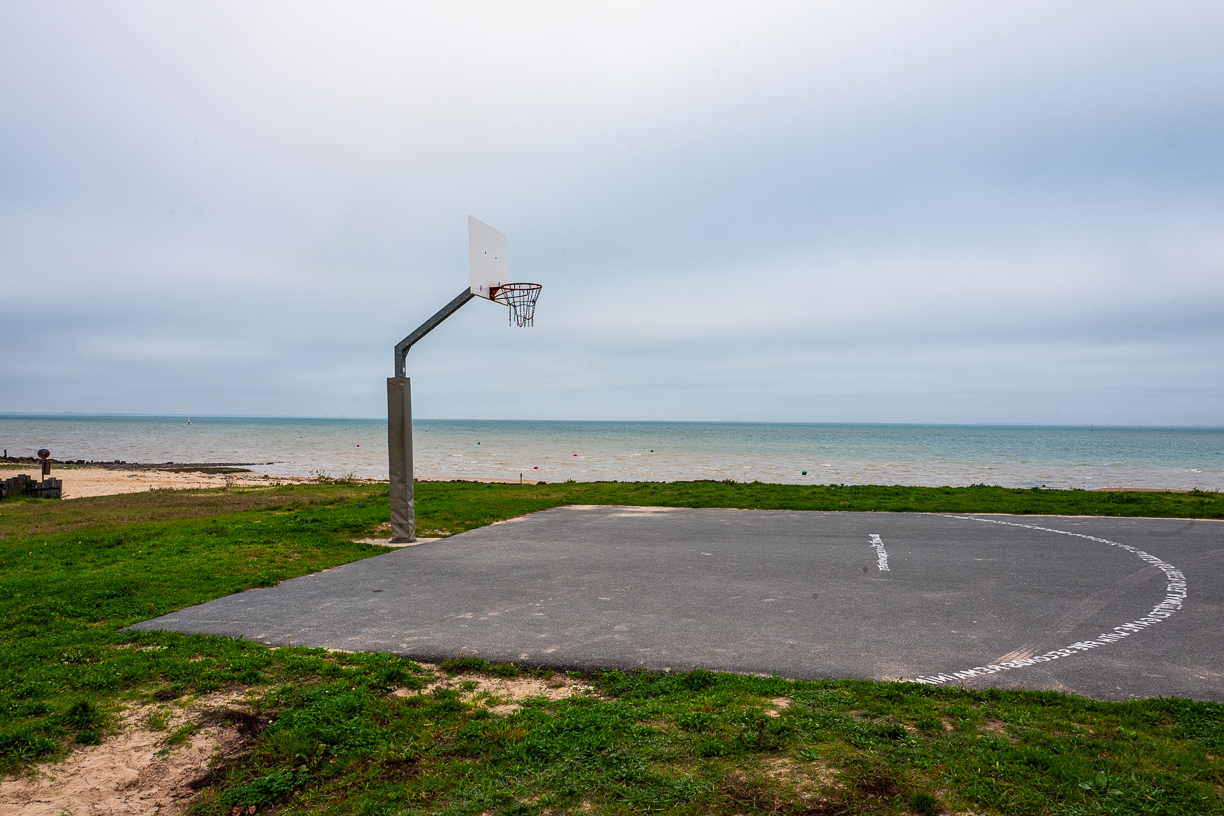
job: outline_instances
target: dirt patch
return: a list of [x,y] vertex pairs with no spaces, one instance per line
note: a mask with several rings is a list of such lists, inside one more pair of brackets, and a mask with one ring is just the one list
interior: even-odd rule
[[1011,740],[1006,727],[1003,723],[996,720],[989,720],[979,725],[978,730],[984,732]]
[[0,816],[102,816],[184,813],[196,791],[191,784],[207,774],[211,765],[241,752],[249,740],[257,718],[240,705],[245,690],[213,693],[190,701],[133,706],[121,712],[118,732],[97,746],[77,746],[64,762],[40,765],[28,776],[6,777],[0,785]]
[[773,758],[765,762],[765,775],[774,780],[790,787],[806,798],[814,797],[824,790],[836,787],[838,780],[837,771],[822,761],[797,763],[785,758]]
[[[736,803],[757,811],[768,813],[792,814],[796,816],[841,816],[850,812],[850,808],[837,798],[828,799],[813,797],[800,792],[798,796],[786,790],[779,790],[775,784],[763,783],[740,773],[732,773],[721,784],[722,791]],[[769,772],[773,782],[782,781]]]
[[417,537],[414,541],[405,543],[395,543],[389,538],[380,538],[366,537],[368,538],[354,539],[355,543],[361,543],[392,548],[399,548],[415,546],[419,544],[434,542],[440,539],[436,537]]
[[768,716],[777,717],[781,715],[781,711],[784,710],[790,706],[790,700],[785,697],[777,697],[771,699],[769,702],[772,707],[765,712]]
[[[474,701],[485,700],[491,712],[508,715],[520,707],[517,701],[542,697],[551,700],[558,700],[582,694],[594,693],[592,686],[558,675],[550,679],[529,676],[509,678],[501,678],[483,675],[467,674],[452,677],[442,674],[436,682],[436,687],[457,689],[468,699]],[[400,689],[391,693],[396,696],[409,696],[420,693],[414,690]],[[469,683],[476,683],[474,687],[464,688]]]
[[879,768],[856,781],[856,787],[870,798],[879,798],[892,797],[898,794],[899,790],[896,780],[886,768]]

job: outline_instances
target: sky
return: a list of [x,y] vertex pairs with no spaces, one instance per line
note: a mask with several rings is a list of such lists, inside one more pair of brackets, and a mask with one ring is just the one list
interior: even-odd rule
[[1224,425],[1224,3],[1213,2],[849,2],[753,3],[73,2],[5,0],[0,18],[0,412],[382,417],[395,344],[467,286],[467,215],[507,233],[511,279],[543,284],[533,329],[510,327],[505,306],[475,299],[414,347],[408,358],[416,417],[452,418],[1038,424]]

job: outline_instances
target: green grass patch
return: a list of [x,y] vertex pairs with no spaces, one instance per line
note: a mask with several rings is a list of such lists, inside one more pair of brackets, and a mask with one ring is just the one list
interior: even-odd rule
[[1224,716],[1219,705],[1170,699],[1108,704],[1056,693],[982,691],[862,682],[802,682],[701,672],[673,675],[607,673],[590,676],[595,693],[553,701],[538,697],[507,716],[493,714],[479,699],[445,688],[405,697],[385,695],[368,685],[329,681],[273,689],[262,702],[273,721],[244,760],[204,795],[197,812],[226,815],[236,807],[275,804],[279,813],[395,814],[564,813],[925,813],[1208,814],[1221,812],[1224,765],[1213,740],[1181,735],[1187,722]]
[[1028,514],[1224,519],[1224,494],[1207,492],[1114,492],[1075,490],[1019,489],[985,486],[932,488],[901,486],[780,485],[774,484],[701,481],[664,483],[638,482],[563,483],[542,485],[515,485],[454,482],[417,484],[418,530],[455,533],[528,512],[569,504],[594,504],[796,510]]
[[[111,728],[115,708],[130,692],[151,693],[174,689],[173,696],[243,685],[259,685],[285,678],[338,672],[334,662],[279,652],[238,640],[118,631],[122,626],[204,601],[385,552],[383,548],[354,543],[386,518],[386,488],[353,491],[345,487],[307,485],[253,490],[160,491],[94,499],[0,504],[0,751],[0,770],[17,770],[32,761],[62,756],[73,742],[88,742]],[[375,660],[383,671],[410,671],[386,656],[362,656],[356,660]]]
[[[342,654],[298,647],[275,649],[235,639],[121,631],[123,626],[193,604],[385,552],[352,540],[370,535],[388,520],[386,485],[318,484],[202,491],[163,491],[68,501],[0,502],[0,770],[11,773],[107,738],[125,701],[157,702],[146,724],[164,734],[168,750],[190,739],[199,722],[171,727],[168,712],[178,699],[221,689],[252,688],[255,708],[221,714],[249,735],[250,753],[218,770],[203,790],[198,813],[230,813],[238,806],[275,807],[279,813],[795,813],[1203,813],[1224,813],[1224,706],[1165,699],[1107,704],[1054,693],[975,691],[904,684],[850,682],[809,683],[697,671],[675,675],[605,673],[587,678],[597,692],[561,700],[529,699],[510,715],[495,712],[474,687],[481,676],[546,678],[547,672],[459,656],[443,665],[448,688],[410,661],[383,654]],[[419,529],[455,533],[528,512],[570,503],[778,509],[1020,513],[1220,518],[1224,505],[1219,494],[1196,494],[768,485],[702,482],[674,484],[489,485],[466,483],[418,483]]]

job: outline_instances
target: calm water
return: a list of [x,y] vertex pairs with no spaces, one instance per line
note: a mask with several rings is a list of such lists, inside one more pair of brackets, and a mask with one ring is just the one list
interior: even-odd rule
[[[416,475],[425,478],[580,480],[681,480],[702,479],[804,483],[943,485],[993,484],[1002,486],[1194,488],[1224,489],[1224,428],[1115,428],[915,425],[419,420],[415,423]],[[11,455],[31,455],[40,447],[51,449],[53,458],[145,462],[255,462],[254,470],[277,474],[387,477],[385,421],[377,420],[204,418],[102,417],[0,416],[0,445]]]

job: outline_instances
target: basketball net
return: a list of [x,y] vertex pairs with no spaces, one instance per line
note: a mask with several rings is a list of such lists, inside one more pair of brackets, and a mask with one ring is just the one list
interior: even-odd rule
[[542,288],[541,284],[529,283],[509,283],[495,289],[492,299],[509,307],[509,323],[522,327],[529,327],[533,325],[534,311],[537,299]]

